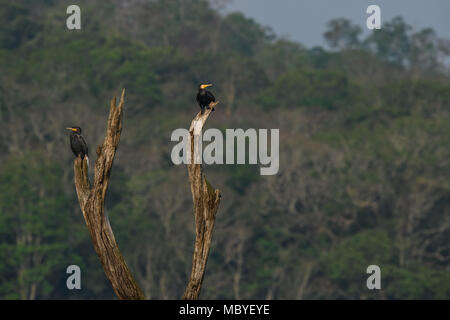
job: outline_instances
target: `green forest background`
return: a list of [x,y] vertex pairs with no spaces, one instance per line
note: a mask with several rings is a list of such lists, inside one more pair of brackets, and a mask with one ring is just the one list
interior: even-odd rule
[[[209,181],[223,192],[202,290],[201,299],[450,299],[449,247],[450,241],[450,115],[449,40],[442,39],[431,29],[415,29],[400,17],[384,22],[382,28],[362,38],[362,29],[345,19],[331,20],[324,35],[330,49],[310,48],[281,37],[238,12],[224,14],[217,1],[212,4],[205,0],[148,0],[76,1],[81,8],[82,31],[68,31],[66,25],[68,1],[40,0],[0,0],[0,299],[116,299],[92,246],[77,200],[73,180],[73,156],[69,147],[68,126],[81,126],[90,147],[91,163],[95,160],[95,148],[103,139],[111,97],[127,89],[122,137],[113,169],[107,202],[108,213],[120,249],[148,299],[180,299],[190,274],[194,235],[193,209],[186,167],[173,165],[170,159],[172,129],[187,128],[199,109],[194,98],[199,83],[214,83],[213,92],[221,102],[206,126],[216,128],[280,128],[280,172],[274,176],[260,176],[258,165],[204,166]],[[82,290],[66,289],[66,268],[75,263],[82,269]],[[380,265],[382,290],[368,290],[366,268],[372,264]]]

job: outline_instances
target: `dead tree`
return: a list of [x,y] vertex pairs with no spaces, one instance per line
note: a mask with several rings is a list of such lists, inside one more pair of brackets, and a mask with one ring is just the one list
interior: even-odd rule
[[94,171],[94,183],[92,187],[89,180],[88,171],[88,166],[86,158],[82,161],[80,157],[77,157],[74,162],[74,176],[76,189],[81,209],[94,246],[96,252],[99,257],[105,273],[119,299],[138,300],[144,299],[144,295],[131,273],[118,247],[105,210],[104,204],[110,176],[116,150],[120,140],[122,125],[122,114],[124,102],[125,89],[123,89],[120,100],[119,105],[116,105],[116,97],[113,97],[110,104],[110,111],[105,138],[103,144],[98,146],[96,151],[97,155]]
[[211,104],[210,109],[206,109],[202,115],[200,111],[192,121],[189,131],[190,135],[188,149],[188,171],[194,207],[194,213],[196,229],[196,238],[193,256],[192,269],[189,281],[182,298],[184,300],[197,300],[200,293],[206,265],[207,260],[209,253],[216,214],[220,201],[220,191],[212,187],[208,182],[203,172],[201,164],[197,160],[201,155],[201,150],[195,147],[202,134],[202,129],[211,112],[218,102]]

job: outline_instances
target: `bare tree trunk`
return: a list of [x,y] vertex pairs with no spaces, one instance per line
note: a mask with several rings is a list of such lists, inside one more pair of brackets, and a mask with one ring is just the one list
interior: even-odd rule
[[297,293],[297,295],[296,299],[301,300],[302,300],[307,286],[310,279],[312,269],[314,265],[314,262],[309,262],[311,263],[307,263],[304,271],[304,275]]
[[211,242],[212,234],[214,226],[216,213],[220,202],[220,191],[212,187],[208,182],[203,172],[201,164],[196,164],[194,159],[199,159],[201,150],[194,147],[202,134],[202,129],[212,110],[218,102],[211,105],[211,109],[205,110],[204,114],[198,113],[192,122],[189,130],[190,136],[190,152],[188,152],[189,157],[188,172],[193,200],[196,229],[196,237],[193,257],[192,268],[190,279],[182,298],[184,300],[197,300],[200,293]]
[[124,101],[125,89],[123,89],[118,107],[116,106],[116,97],[111,100],[109,117],[107,125],[107,129],[103,144],[97,147],[97,159],[95,162],[94,185],[91,189],[88,173],[87,161],[77,157],[74,162],[75,180],[75,184],[80,206],[96,252],[99,257],[104,270],[107,277],[110,281],[115,292],[119,299],[140,300],[145,298],[143,293],[131,273],[120,251],[116,242],[104,207],[104,203],[109,182],[110,175],[116,150],[120,140],[122,125],[122,114]]

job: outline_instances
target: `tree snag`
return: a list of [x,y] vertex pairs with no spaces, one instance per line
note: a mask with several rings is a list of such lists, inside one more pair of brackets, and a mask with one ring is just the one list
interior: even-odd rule
[[110,112],[108,120],[106,133],[103,144],[98,146],[96,151],[97,155],[94,171],[94,184],[91,189],[88,173],[88,167],[86,158],[82,161],[80,157],[77,157],[74,162],[74,177],[77,194],[82,212],[96,252],[99,257],[105,273],[119,299],[134,300],[140,300],[145,299],[144,295],[131,273],[118,247],[106,213],[105,212],[104,204],[110,176],[116,150],[120,140],[122,125],[122,114],[124,101],[125,89],[123,89],[120,100],[119,105],[116,107],[116,97],[113,97],[110,103]]
[[196,237],[190,279],[182,298],[184,300],[197,300],[200,293],[211,242],[212,234],[214,226],[216,213],[220,202],[220,191],[212,187],[208,182],[198,161],[193,160],[201,158],[201,150],[194,147],[202,134],[202,129],[211,112],[218,102],[210,104],[211,108],[205,110],[204,114],[198,113],[192,121],[189,131],[190,135],[188,153],[189,161],[187,166],[194,206],[194,213],[196,228]]

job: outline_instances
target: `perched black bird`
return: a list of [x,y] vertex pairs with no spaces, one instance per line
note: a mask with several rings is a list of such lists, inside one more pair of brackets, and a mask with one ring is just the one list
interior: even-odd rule
[[210,103],[215,102],[215,98],[214,96],[211,92],[206,90],[207,87],[212,86],[212,84],[202,84],[199,86],[199,90],[197,96],[197,101],[201,109],[201,114],[203,114],[206,106],[206,109],[210,109]]
[[79,127],[69,127],[71,128],[66,128],[67,130],[71,130],[70,141],[71,149],[76,157],[80,156],[82,160],[86,156],[86,158],[89,164],[88,153],[88,148],[86,143],[82,135],[81,134],[81,128]]

